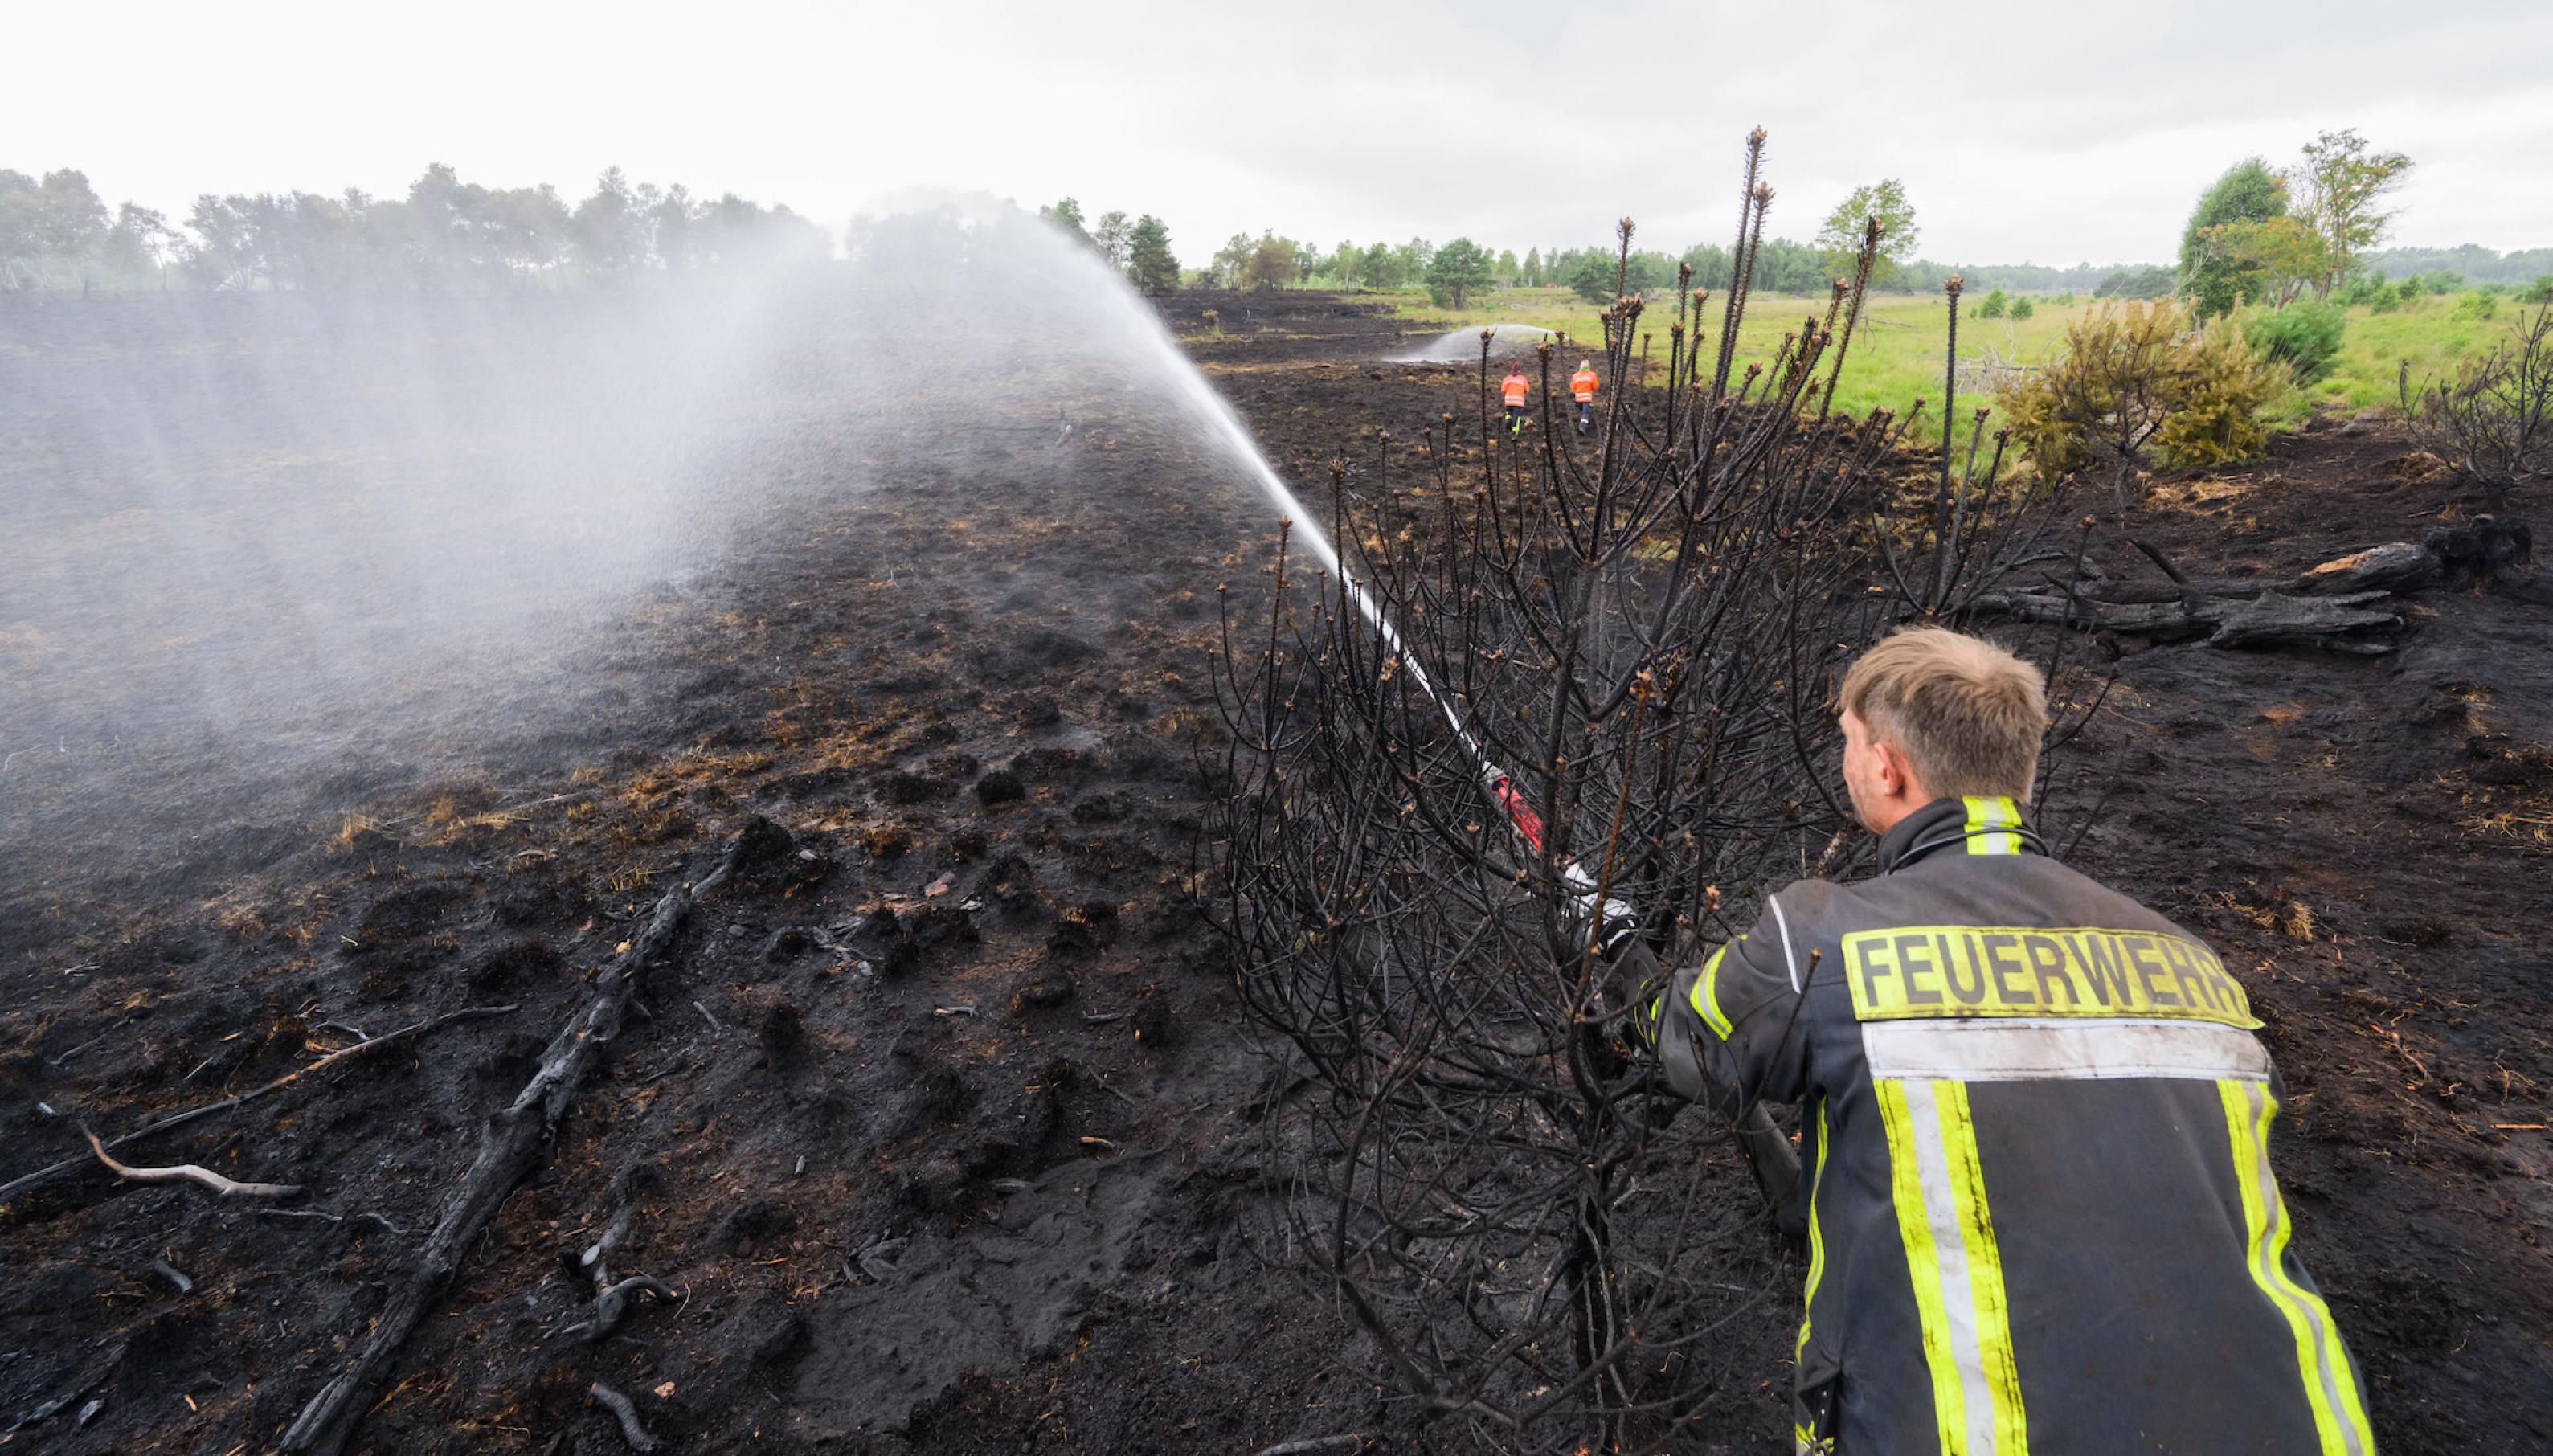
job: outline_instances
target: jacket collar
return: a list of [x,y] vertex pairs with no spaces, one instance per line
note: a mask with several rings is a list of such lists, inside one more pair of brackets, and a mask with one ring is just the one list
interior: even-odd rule
[[1890,873],[1937,853],[2002,855],[2045,852],[2036,835],[2032,833],[2018,804],[2010,798],[1971,797],[1938,799],[1908,815],[1882,837],[1879,848],[1880,873]]

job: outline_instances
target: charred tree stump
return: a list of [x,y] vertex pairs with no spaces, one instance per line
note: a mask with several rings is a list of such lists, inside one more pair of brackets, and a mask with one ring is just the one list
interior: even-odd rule
[[380,1314],[356,1358],[312,1399],[280,1438],[282,1451],[335,1456],[371,1405],[371,1395],[424,1315],[439,1305],[459,1270],[465,1251],[514,1190],[540,1164],[561,1119],[600,1051],[613,1040],[645,970],[672,947],[697,897],[724,883],[737,864],[741,839],[712,873],[695,885],[674,888],[658,900],[647,925],[598,979],[594,993],[548,1044],[537,1070],[510,1105],[486,1119],[474,1165],[450,1196],[415,1263]]

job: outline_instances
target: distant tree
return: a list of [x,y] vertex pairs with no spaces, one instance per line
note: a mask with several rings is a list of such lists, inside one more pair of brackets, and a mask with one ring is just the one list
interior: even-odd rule
[[1241,283],[1255,289],[1273,289],[1295,281],[1299,276],[1298,264],[1293,244],[1269,232],[1251,247],[1241,269]]
[[2014,298],[2011,303],[2008,312],[2010,318],[2015,321],[2025,321],[2035,316],[2036,306],[2032,298],[2026,295]]
[[2184,266],[2182,276],[2184,289],[2193,277],[2210,292],[2204,301],[2192,299],[2202,318],[2229,311],[2235,302],[2256,301],[2282,309],[2329,273],[2329,253],[2320,236],[2301,220],[2291,216],[2275,216],[2257,220],[2229,222],[2202,230],[2195,241],[2196,270]]
[[1407,280],[1398,252],[1389,244],[1379,241],[1367,247],[1360,264],[1360,271],[1369,287],[1389,289],[1401,286]]
[[2328,254],[2324,275],[2315,283],[2317,294],[2324,297],[2359,269],[2363,256],[2381,241],[2394,214],[2382,206],[2386,195],[2399,185],[2413,165],[2407,155],[2376,153],[2354,128],[2323,133],[2302,149],[2302,163],[2286,174],[2289,191],[2299,201],[2303,218],[2320,239]]
[[1522,266],[1511,250],[1501,250],[1497,256],[1493,269],[1495,280],[1499,286],[1511,286],[1521,281]]
[[1873,270],[1873,282],[1881,281],[1913,256],[1920,234],[1915,214],[1900,180],[1887,178],[1855,188],[1827,218],[1814,242],[1829,275],[1847,276],[1861,251],[1867,221],[1876,219],[1884,229]]
[[110,230],[110,214],[81,171],[65,168],[44,174],[40,180],[15,171],[0,170],[0,287],[21,287],[47,284],[58,277],[81,277]]
[[1112,210],[1102,215],[1092,235],[1093,245],[1112,270],[1123,270],[1129,259],[1133,226],[1124,210]]
[[1471,293],[1489,287],[1493,279],[1493,262],[1485,250],[1467,238],[1457,238],[1435,251],[1426,269],[1425,278],[1431,300],[1440,307],[1462,308]]
[[2158,264],[2117,270],[2101,280],[2092,292],[2095,298],[2148,299],[2165,297],[2171,293],[2176,278],[2174,270]]
[[1526,286],[1543,286],[1543,264],[1539,248],[1529,249],[1522,267],[1522,280]]
[[1618,260],[1608,257],[1600,251],[1590,249],[1579,255],[1571,269],[1567,281],[1574,293],[1590,302],[1601,306],[1610,304],[1617,296],[1615,286],[1622,271]]
[[[571,215],[570,233],[577,257],[589,274],[607,278],[638,270],[646,265],[650,251],[646,214],[647,202],[632,189],[620,168],[611,166],[598,179],[596,191],[578,204]],[[427,177],[411,188],[410,206],[421,206]],[[424,231],[433,232],[430,220]]]
[[110,275],[128,281],[158,275],[168,260],[178,236],[169,228],[164,214],[127,201],[119,206],[115,220],[97,247],[97,258]]
[[2521,301],[2531,304],[2553,303],[2553,274],[2548,274],[2533,280],[2520,295]]
[[1068,196],[1050,206],[1041,208],[1039,215],[1079,241],[1088,243],[1092,240],[1085,227],[1082,209],[1076,199]]
[[1242,275],[1257,247],[1257,242],[1245,233],[1236,233],[1212,256],[1211,269],[1219,285],[1228,288],[1239,286]]
[[1364,254],[1351,242],[1343,239],[1337,244],[1328,261],[1330,273],[1342,288],[1352,288],[1356,286],[1363,273]]
[[2005,317],[2009,300],[2004,290],[1998,287],[1991,290],[1977,304],[1973,316],[1979,319],[1994,319]]
[[1148,294],[1167,293],[1178,286],[1180,265],[1170,249],[1166,226],[1157,217],[1148,213],[1138,219],[1128,234],[1128,266],[1136,286]]
[[0,168],[0,290],[34,286],[38,280],[38,237],[41,202],[38,179],[12,169]]
[[2287,209],[2286,183],[2262,159],[2254,157],[2235,164],[2203,192],[2185,224],[2178,257],[2178,288],[2201,319],[2226,313],[2257,287],[2256,265],[2230,244],[2234,237],[2223,230],[2239,225],[2256,225],[2273,218],[2284,219]]
[[1400,279],[1405,285],[1424,282],[1435,252],[1435,247],[1424,239],[1414,237],[1393,250],[1398,266]]

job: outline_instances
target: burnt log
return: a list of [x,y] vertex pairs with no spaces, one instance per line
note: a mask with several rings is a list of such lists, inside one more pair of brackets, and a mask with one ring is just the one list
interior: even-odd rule
[[440,1303],[458,1273],[464,1255],[513,1191],[542,1162],[563,1117],[598,1056],[619,1033],[621,1021],[649,967],[669,952],[697,898],[726,881],[740,860],[770,836],[748,831],[725,854],[715,871],[694,885],[675,887],[658,900],[647,924],[596,981],[593,994],[553,1037],[533,1074],[512,1102],[484,1121],[475,1164],[445,1200],[436,1226],[374,1322],[357,1356],[311,1400],[280,1438],[281,1450],[330,1456],[342,1450],[375,1399],[372,1394],[421,1320]]
[[2422,543],[2394,542],[2342,556],[2307,570],[2296,579],[2293,590],[2303,595],[2338,595],[2367,592],[2407,593],[2432,584],[2445,574],[2445,562],[2439,552]]
[[2112,632],[2166,640],[2205,639],[2205,644],[2218,647],[2301,645],[2370,656],[2394,649],[2386,635],[2402,626],[2399,615],[2366,605],[2389,594],[2379,590],[2325,597],[2301,597],[2271,590],[2249,599],[2191,594],[2173,602],[2121,604],[2046,591],[2023,591],[1982,595],[1974,605],[1981,612],[2002,614],[2027,621],[2064,624],[2083,630]]

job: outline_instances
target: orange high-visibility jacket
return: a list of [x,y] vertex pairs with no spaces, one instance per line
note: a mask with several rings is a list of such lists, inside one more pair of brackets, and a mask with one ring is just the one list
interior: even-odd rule
[[1598,375],[1591,369],[1583,369],[1572,375],[1571,384],[1575,399],[1580,403],[1593,401],[1599,385]]
[[1504,403],[1509,406],[1522,407],[1526,402],[1529,391],[1528,383],[1524,375],[1519,371],[1510,373],[1504,380],[1502,386]]

